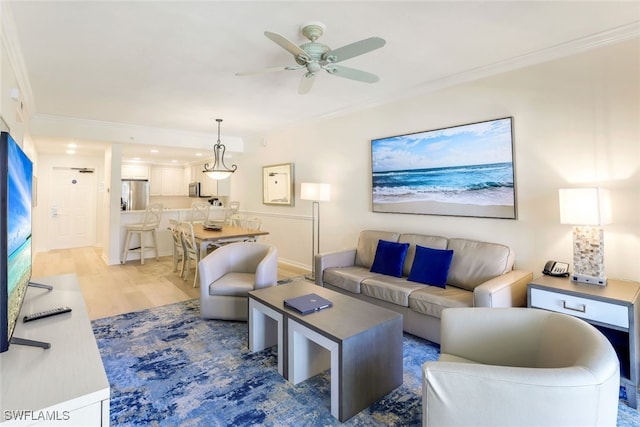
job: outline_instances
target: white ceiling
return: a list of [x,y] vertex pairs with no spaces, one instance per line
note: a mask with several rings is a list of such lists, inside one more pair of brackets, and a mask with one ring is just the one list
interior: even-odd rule
[[[217,131],[215,118],[223,118],[222,135],[243,137],[259,136],[289,125],[350,112],[468,80],[551,59],[610,42],[640,36],[640,1],[586,1],[514,1],[510,2],[448,1],[316,1],[10,1],[2,0],[3,28],[21,53],[23,79],[28,83],[23,97],[34,120],[39,117],[125,124],[175,131],[211,134],[213,145]],[[279,33],[299,45],[306,41],[299,31],[300,25],[309,21],[322,21],[327,29],[319,41],[335,48],[375,35],[388,41],[385,47],[346,61],[342,64],[379,75],[380,81],[374,84],[362,83],[322,73],[309,94],[299,95],[297,89],[303,70],[277,72],[240,77],[234,73],[295,64],[291,55],[263,35],[265,30]],[[58,151],[65,140],[34,134],[39,151]],[[168,154],[192,159],[198,149]],[[148,146],[138,147],[141,155],[150,156]],[[126,146],[128,156],[135,146]]]

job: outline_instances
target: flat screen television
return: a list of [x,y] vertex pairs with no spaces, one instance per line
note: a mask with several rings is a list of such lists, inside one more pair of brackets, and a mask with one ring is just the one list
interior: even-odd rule
[[31,161],[8,133],[2,132],[0,136],[0,353],[8,350],[27,288],[30,282],[32,267],[32,196],[33,166]]

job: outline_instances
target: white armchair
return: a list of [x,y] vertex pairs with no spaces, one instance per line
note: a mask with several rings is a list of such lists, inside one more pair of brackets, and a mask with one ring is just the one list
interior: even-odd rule
[[618,406],[619,382],[619,361],[613,348],[605,336],[594,327],[580,319],[563,314],[528,308],[451,308],[443,311],[441,321],[441,354],[438,362],[428,362],[423,365],[423,426],[615,426]]
[[275,246],[252,242],[239,242],[229,244],[216,249],[200,261],[198,265],[200,278],[201,298],[201,317],[207,319],[248,320],[248,292],[253,290],[276,285],[277,281],[277,250]]

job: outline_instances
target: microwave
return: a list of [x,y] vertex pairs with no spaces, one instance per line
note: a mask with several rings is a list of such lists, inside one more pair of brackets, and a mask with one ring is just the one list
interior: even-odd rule
[[189,183],[189,187],[188,192],[189,197],[200,197],[200,182],[191,182],[193,183]]

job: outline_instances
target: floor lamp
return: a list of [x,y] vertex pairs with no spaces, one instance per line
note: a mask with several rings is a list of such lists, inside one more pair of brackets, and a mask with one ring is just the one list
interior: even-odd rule
[[571,281],[606,286],[607,280],[604,274],[604,234],[601,226],[611,222],[611,210],[609,193],[606,189],[594,188],[559,189],[560,219],[561,224],[567,224],[574,225],[573,234],[573,256],[574,272],[571,276]]
[[312,271],[311,276],[307,277],[310,280],[315,281],[315,255],[320,252],[320,210],[319,201],[330,201],[330,184],[326,183],[301,183],[300,198],[302,200],[311,200],[312,202],[312,256]]

